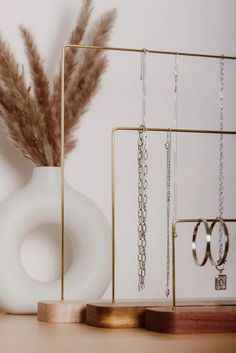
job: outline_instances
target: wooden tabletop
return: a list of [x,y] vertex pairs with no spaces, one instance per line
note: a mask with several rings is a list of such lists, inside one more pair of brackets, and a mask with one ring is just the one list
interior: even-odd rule
[[36,316],[30,315],[29,316],[0,314],[0,352],[3,353],[63,353],[148,353],[227,353],[236,353],[236,334],[207,334],[183,335],[161,334],[150,332],[140,329],[105,329],[90,327],[84,324],[50,324],[37,321]]

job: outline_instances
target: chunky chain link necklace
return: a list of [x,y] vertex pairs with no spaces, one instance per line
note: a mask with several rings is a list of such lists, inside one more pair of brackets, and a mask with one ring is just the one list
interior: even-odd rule
[[147,164],[147,137],[146,133],[144,129],[139,131],[138,146],[138,268],[138,290],[141,291],[145,289],[146,262],[146,243],[147,221],[147,171],[148,173]]

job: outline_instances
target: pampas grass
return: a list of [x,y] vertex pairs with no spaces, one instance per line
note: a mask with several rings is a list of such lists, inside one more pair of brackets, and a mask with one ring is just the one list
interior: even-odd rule
[[[19,151],[37,166],[60,166],[60,136],[61,86],[61,71],[56,76],[51,87],[44,66],[43,62],[31,33],[26,27],[20,25],[20,30],[26,50],[32,82],[32,88],[27,84],[24,76],[21,72],[14,56],[5,40],[0,35],[0,118],[7,131],[9,137]],[[93,97],[99,89],[102,76],[107,66],[107,59],[103,51],[84,49],[67,48],[65,58],[65,152],[66,156],[76,145],[75,130],[78,126],[82,115],[86,112]],[[108,11],[98,18],[88,30],[89,21],[92,10],[92,0],[84,0],[75,27],[70,36],[69,44],[80,44],[82,41],[90,45],[105,46],[110,36],[116,15],[116,10]]]

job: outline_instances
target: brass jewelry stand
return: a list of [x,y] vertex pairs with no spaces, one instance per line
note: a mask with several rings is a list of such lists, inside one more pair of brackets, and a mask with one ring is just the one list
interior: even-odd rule
[[[65,112],[64,91],[65,84],[64,79],[65,57],[65,48],[117,51],[140,53],[145,51],[151,54],[170,55],[208,58],[217,59],[221,59],[223,55],[213,55],[192,53],[180,52],[162,51],[142,49],[107,47],[80,45],[64,45],[62,52],[61,79],[61,299],[53,301],[40,301],[38,304],[38,320],[49,322],[80,322],[84,320],[85,303],[80,301],[68,301],[64,299],[64,230],[64,139],[64,116]],[[144,325],[144,313],[146,308],[153,306],[154,303],[135,302],[123,303],[115,301],[115,135],[116,131],[138,131],[140,128],[128,128],[124,127],[113,129],[112,134],[112,301],[108,303],[101,302],[87,305],[87,323],[91,325],[102,327],[140,327]],[[236,132],[228,131],[193,130],[173,129],[148,129],[148,131],[164,132],[165,131],[196,133],[236,134]],[[224,56],[224,59],[236,60],[235,56]]]
[[[179,219],[172,222],[172,307],[168,308],[164,307],[154,308],[148,308],[145,313],[145,328],[152,331],[171,333],[205,333],[236,332],[236,300],[219,301],[202,301],[177,304],[176,299],[176,271],[175,260],[176,256],[175,251],[175,241],[176,227],[178,223],[197,223],[199,219]],[[236,219],[224,219],[224,222],[236,222]],[[216,219],[207,219],[207,222],[214,222]]]
[[[184,332],[179,325],[187,322],[186,317],[186,311],[191,313],[190,320],[199,324],[199,311],[197,308],[202,305],[210,320],[206,320],[206,314],[202,316],[202,323],[199,327],[187,326],[189,331],[185,328],[185,332],[206,332],[205,326],[212,330],[207,332],[217,332],[215,326],[211,324],[210,319],[215,322],[216,316],[220,318],[220,324],[218,330],[222,329],[225,332],[227,326],[233,319],[233,330],[236,331],[236,302],[232,302],[228,305],[223,307],[222,304],[204,302],[192,304],[184,303],[177,305],[182,308],[183,314],[179,314],[176,303],[175,258],[175,242],[176,224],[182,222],[197,222],[198,219],[192,220],[177,220],[173,222],[172,231],[172,304],[171,308],[166,304],[161,303],[139,302],[132,301],[128,302],[117,302],[115,294],[115,264],[115,204],[116,200],[115,189],[115,140],[116,132],[129,131],[139,131],[138,127],[117,127],[112,130],[112,298],[111,302],[106,302],[92,303],[87,305],[86,319],[88,324],[100,327],[122,328],[133,327],[143,327],[145,324],[146,329],[162,332]],[[215,134],[236,135],[236,131],[202,130],[177,129],[161,128],[149,128],[147,132],[168,132],[202,134]],[[225,219],[224,222],[236,222],[236,219]],[[206,311],[208,306],[211,315]],[[226,318],[224,326],[222,318]],[[194,310],[192,306],[197,306]],[[189,312],[187,307],[191,308]],[[192,312],[196,313],[194,316]]]

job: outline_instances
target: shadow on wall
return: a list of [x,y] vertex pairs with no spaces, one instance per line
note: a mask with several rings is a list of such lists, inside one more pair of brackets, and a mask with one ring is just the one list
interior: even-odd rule
[[8,138],[4,129],[1,125],[0,128],[0,165],[2,170],[1,174],[6,181],[5,185],[3,189],[5,192],[4,198],[8,197],[13,192],[19,189],[29,182],[28,181],[31,177],[34,166],[32,162],[23,157],[16,149],[13,144]]

